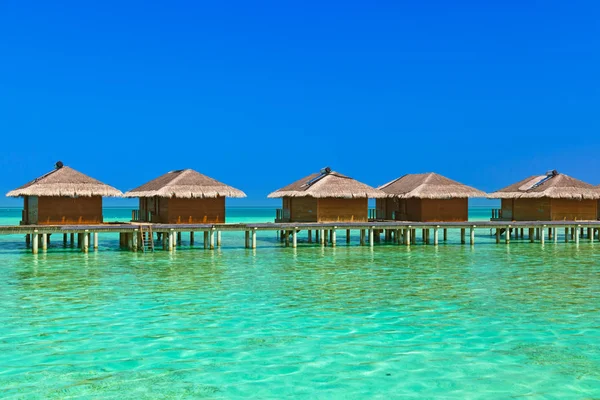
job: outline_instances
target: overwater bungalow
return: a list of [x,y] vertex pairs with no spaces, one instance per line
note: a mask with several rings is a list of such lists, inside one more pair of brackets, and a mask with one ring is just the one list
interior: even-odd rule
[[501,199],[501,209],[493,211],[492,220],[533,221],[596,220],[598,216],[598,199],[600,199],[600,190],[592,185],[553,170],[543,175],[532,176],[488,195],[492,199]]
[[394,180],[378,188],[387,194],[386,198],[376,199],[377,219],[405,221],[434,222],[438,221],[457,222],[468,221],[468,204],[469,198],[487,196],[482,191],[455,181],[435,173],[423,173],[421,174],[408,174]]
[[385,193],[363,183],[334,171],[327,167],[322,169],[318,172],[305,177],[268,195],[269,198],[282,198],[283,205],[281,209],[277,210],[276,222],[358,222],[369,221],[368,199],[386,197]]
[[139,210],[133,210],[132,221],[172,224],[214,223],[224,223],[226,219],[225,199],[229,197],[234,198],[242,198],[247,196],[241,191],[191,169],[184,169],[169,172],[143,185],[125,193],[123,197],[139,198]]
[[116,189],[69,167],[59,161],[55,164],[55,169],[18,188],[7,193],[7,197],[24,197],[24,207],[22,213],[21,225],[55,225],[78,224],[103,224],[102,203],[102,197],[119,197],[123,194]]

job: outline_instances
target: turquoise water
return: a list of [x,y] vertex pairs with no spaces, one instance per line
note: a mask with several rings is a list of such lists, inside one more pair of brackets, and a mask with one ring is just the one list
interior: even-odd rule
[[[358,246],[357,238],[332,248],[302,243],[298,249],[281,247],[272,234],[259,235],[258,250],[244,250],[240,233],[225,234],[221,250],[190,249],[185,243],[177,252],[133,253],[116,249],[117,235],[101,235],[101,250],[87,254],[52,243],[48,252],[34,257],[24,248],[21,237],[5,236],[0,243],[0,398],[110,398],[129,399],[216,398],[459,398],[600,398],[600,244],[535,244],[514,242],[509,246],[495,244],[493,238],[481,232],[474,247],[460,245],[455,237],[439,247],[379,245],[373,249]],[[273,209],[234,209],[228,211],[231,221],[272,220]],[[127,220],[130,209],[106,210],[107,220]],[[19,220],[18,210],[0,210],[0,224]],[[475,210],[472,218],[486,218],[490,210]]]

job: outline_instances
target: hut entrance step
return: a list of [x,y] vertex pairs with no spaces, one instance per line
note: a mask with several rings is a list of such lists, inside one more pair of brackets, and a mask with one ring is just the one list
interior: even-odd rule
[[141,238],[142,250],[144,252],[149,251],[154,252],[154,244],[152,227],[153,226],[149,225],[147,227],[141,226],[140,227],[140,234]]

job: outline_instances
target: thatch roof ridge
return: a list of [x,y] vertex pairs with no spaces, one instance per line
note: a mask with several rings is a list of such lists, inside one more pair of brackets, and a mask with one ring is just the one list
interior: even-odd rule
[[401,198],[405,199],[410,198],[437,199],[463,198],[482,197],[487,197],[486,193],[477,189],[463,184],[436,173],[432,172],[427,173],[411,174],[406,174],[377,188],[385,192],[390,197]]
[[[297,197],[304,197],[325,198],[329,197],[338,198],[382,198],[387,196],[381,191],[347,176],[335,171],[331,171],[327,173],[314,173],[307,176],[273,192],[268,195],[268,198]],[[310,185],[306,183],[313,181]]]
[[182,198],[204,198],[227,197],[239,198],[246,197],[245,193],[239,190],[198,172],[192,169],[182,169],[168,172],[144,184],[125,193],[123,197],[164,197],[169,198],[173,197]]
[[[490,194],[486,197],[493,199],[536,198],[540,198],[544,197],[551,198],[574,199],[600,199],[600,188],[564,174],[558,172],[553,177],[548,174],[542,175],[533,175]],[[548,180],[542,181],[545,177]]]
[[112,197],[118,197],[122,196],[122,192],[115,188],[105,184],[100,181],[67,166],[61,166],[7,193],[6,197],[35,196],[45,196],[72,197],[76,196],[85,197],[95,196]]

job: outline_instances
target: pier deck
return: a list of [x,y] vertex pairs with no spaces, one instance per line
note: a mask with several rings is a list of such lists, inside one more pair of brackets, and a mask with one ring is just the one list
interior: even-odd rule
[[[190,232],[190,242],[194,243],[194,232],[202,232],[204,236],[204,248],[214,249],[216,236],[216,246],[221,246],[221,232],[245,232],[245,248],[256,248],[256,234],[262,231],[275,231],[285,246],[297,247],[297,232],[308,231],[308,242],[313,243],[312,233],[315,232],[315,241],[325,245],[336,246],[337,231],[345,231],[346,242],[349,242],[351,231],[360,231],[360,245],[379,243],[382,232],[385,236],[384,240],[408,246],[417,242],[417,229],[422,231],[422,243],[438,245],[441,240],[446,241],[448,230],[460,230],[462,243],[466,243],[466,232],[469,231],[469,244],[475,245],[475,231],[483,229],[495,234],[497,244],[503,238],[505,243],[510,243],[511,237],[524,239],[527,228],[527,235],[531,242],[558,241],[559,229],[564,229],[563,241],[579,242],[580,238],[586,238],[592,241],[599,239],[600,221],[495,221],[441,222],[377,221],[356,223],[352,222],[318,223],[250,223],[228,224],[158,224],[125,222],[94,225],[36,225],[0,226],[0,235],[26,235],[26,244],[31,246],[35,254],[39,247],[46,251],[49,235],[63,234],[63,240],[66,245],[68,234],[73,245],[75,233],[80,248],[87,252],[90,246],[98,248],[98,235],[108,233],[120,233],[120,244],[134,251],[142,250],[146,252],[145,244],[151,242],[153,251],[155,239],[162,240],[163,249],[173,251],[181,240],[182,232]],[[433,230],[433,239],[429,232]],[[444,235],[440,239],[440,230]]]

